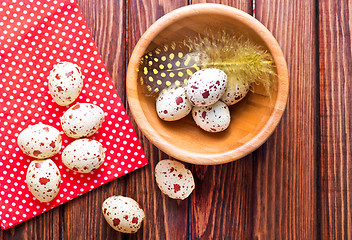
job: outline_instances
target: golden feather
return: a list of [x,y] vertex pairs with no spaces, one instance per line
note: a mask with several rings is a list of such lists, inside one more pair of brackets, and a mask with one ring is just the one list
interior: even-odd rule
[[270,97],[275,74],[273,60],[271,54],[260,46],[249,40],[234,33],[223,31],[214,32],[207,30],[204,34],[193,37],[177,43],[172,42],[168,45],[164,45],[153,50],[147,53],[141,58],[139,71],[140,73],[141,84],[146,86],[148,95],[156,96],[163,89],[171,85],[182,85],[186,83],[188,78],[195,72],[203,68],[215,68],[223,70],[228,75],[228,88],[233,89],[239,83],[249,88],[254,84],[262,84]]

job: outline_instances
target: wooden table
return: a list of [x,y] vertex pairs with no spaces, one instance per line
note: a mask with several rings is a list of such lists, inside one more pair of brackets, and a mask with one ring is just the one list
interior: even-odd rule
[[[169,157],[156,148],[138,131],[138,127],[134,125],[149,161],[150,165],[101,187],[42,215],[5,231],[0,230],[0,239],[75,239],[287,239],[352,239],[352,186],[351,137],[352,119],[348,110],[352,103],[351,32],[351,2],[326,0],[317,1],[297,0],[214,0],[216,2],[236,7],[252,14],[255,1],[255,15],[276,37],[287,59],[290,77],[290,93],[286,111],[277,129],[265,144],[249,156],[235,162],[219,166],[189,166],[195,176],[196,190],[186,201],[176,201],[163,196],[155,184],[153,173],[156,162]],[[204,2],[199,0],[129,0],[78,0],[79,4],[114,82],[127,109],[125,86],[125,78],[128,59],[141,34],[157,19],[171,10],[192,3]],[[101,213],[101,205],[104,199],[114,194],[128,195],[140,202],[146,213],[146,219],[141,230],[135,235],[120,234],[108,226]]]

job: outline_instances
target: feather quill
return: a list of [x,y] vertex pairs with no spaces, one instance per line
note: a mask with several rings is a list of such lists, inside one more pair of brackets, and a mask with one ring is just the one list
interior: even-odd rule
[[261,84],[265,89],[268,95],[271,96],[271,91],[275,77],[274,64],[271,54],[260,46],[245,38],[229,32],[223,31],[214,32],[207,30],[204,34],[193,37],[177,43],[173,42],[168,45],[164,45],[153,50],[145,54],[141,59],[139,68],[141,84],[145,86],[147,91],[146,95],[157,96],[160,91],[169,86],[174,84],[178,86],[185,84],[190,76],[195,72],[204,68],[217,68],[222,70],[228,75],[228,83],[227,88],[235,90],[238,83],[250,89],[253,84]]

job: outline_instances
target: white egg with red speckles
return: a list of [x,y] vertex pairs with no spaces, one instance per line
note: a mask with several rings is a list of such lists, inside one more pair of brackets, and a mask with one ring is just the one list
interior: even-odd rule
[[58,168],[54,162],[50,158],[45,160],[33,160],[30,164],[27,170],[26,178],[26,182],[30,191],[36,199],[42,202],[49,202],[53,200],[57,195],[60,189],[61,175]]
[[214,104],[209,106],[199,107],[194,107],[192,110],[192,114],[193,118],[197,125],[198,126],[204,130],[210,132],[220,132],[226,130],[230,124],[231,118],[229,109],[227,105],[221,101],[219,101]]
[[235,86],[233,87],[227,86],[227,87],[223,95],[222,94],[221,100],[229,106],[237,103],[243,99],[249,91],[249,87],[241,83],[237,83],[233,85]]
[[188,99],[184,87],[179,87],[171,86],[162,91],[159,95],[156,101],[156,110],[158,115],[162,120],[169,121],[173,121],[178,120],[188,115],[192,108],[192,106]]
[[114,229],[120,232],[127,233],[134,233],[138,231],[145,217],[145,213],[138,203],[133,199],[128,197],[120,196],[113,196],[108,198],[104,201],[102,206],[102,210],[104,217],[110,226]]
[[105,158],[105,151],[103,145],[98,141],[90,139],[84,138],[82,139],[78,139],[72,142],[67,146],[65,148],[62,153],[62,161],[65,166],[74,171],[82,173],[88,173],[95,170],[100,167],[103,163]]
[[195,184],[193,176],[190,170],[185,167],[185,165],[180,162],[172,160],[163,160],[159,161],[155,168],[155,176],[156,182],[161,191],[170,198],[182,200],[186,199],[192,192],[195,188]]
[[76,100],[80,93],[83,87],[83,76],[81,73],[80,67],[76,64],[68,62],[61,62],[54,65],[48,77],[48,81],[49,91],[53,99],[58,105],[62,106],[66,106],[72,103]]
[[35,158],[42,159],[52,157],[60,151],[62,143],[61,133],[55,128],[51,126],[41,123],[39,123],[34,125],[30,126],[25,129],[18,135],[17,142],[20,149],[27,155]]
[[227,83],[227,75],[221,70],[213,68],[206,68],[196,72],[189,78],[185,87],[187,96],[192,105],[197,106],[208,106],[213,104],[219,100],[225,91]]
[[61,125],[63,130],[67,136],[74,138],[89,137],[96,133],[102,124],[104,120],[104,111],[98,106],[93,104],[87,103],[78,103],[68,109],[63,115],[61,119]]

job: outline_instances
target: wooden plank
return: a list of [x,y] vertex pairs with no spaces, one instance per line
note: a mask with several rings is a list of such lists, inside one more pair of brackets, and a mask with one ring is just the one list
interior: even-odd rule
[[[125,235],[126,239],[186,239],[187,235],[187,210],[188,206],[187,201],[176,201],[164,196],[160,191],[157,186],[154,179],[154,170],[155,166],[159,160],[168,158],[170,157],[161,152],[148,141],[139,130],[138,130],[139,138],[146,155],[151,164],[137,171],[133,174],[126,175],[127,183],[127,195],[137,200],[144,209],[146,215],[146,219],[143,225],[143,228],[133,235]],[[130,56],[134,47],[141,36],[149,26],[159,18],[172,10],[183,6],[187,4],[187,0],[163,0],[159,1],[129,1],[128,10],[128,32],[127,37],[128,49],[128,56]],[[129,113],[135,129],[139,129],[133,120],[133,118]]]
[[[316,141],[317,135],[315,117],[318,113],[317,96],[315,49],[314,6],[312,2],[300,1],[257,1],[257,17],[272,31],[282,47],[288,62],[291,82],[290,97],[286,113],[277,130],[265,145],[249,156],[236,162],[220,166],[191,166],[195,176],[197,188],[189,200],[180,202],[169,199],[162,195],[155,184],[153,174],[155,165],[159,159],[168,158],[149,143],[139,131],[139,137],[151,165],[106,185],[47,213],[6,231],[0,231],[0,239],[162,239],[187,239],[187,208],[191,207],[191,227],[190,232],[193,239],[315,239],[319,237],[333,239],[347,238],[347,233],[351,233],[351,220],[348,182],[350,178],[349,152],[349,135],[350,124],[346,108],[351,98],[347,95],[348,85],[348,66],[350,53],[347,47],[341,54],[338,50],[342,43],[349,42],[348,18],[343,18],[349,12],[337,3],[328,1],[320,3],[320,33],[322,41],[320,45],[320,68],[322,72],[320,77],[321,115],[321,137],[322,147],[319,154],[329,159],[321,159],[321,188],[317,197],[321,196],[321,234],[317,235],[316,177],[317,145]],[[129,30],[126,49],[121,48],[125,24],[124,20],[120,21],[118,12],[127,7],[119,0],[102,0],[96,1],[78,0],[91,31],[121,97],[125,99],[123,84],[125,72],[124,51],[128,50],[129,55],[140,36],[157,18],[174,8],[187,4],[187,1],[162,1],[156,2],[128,1]],[[140,202],[146,212],[147,218],[141,230],[137,234],[127,235],[117,233],[106,224],[101,214],[100,207],[103,200],[112,194],[123,194],[134,198]],[[246,1],[224,1],[220,3],[235,6],[249,12],[251,4]],[[334,29],[341,23],[343,27],[337,37],[333,35]],[[342,55],[344,65],[331,64]],[[337,116],[340,121],[336,123],[333,119]],[[346,161],[341,160],[346,156]]]
[[[196,187],[195,191],[191,196],[190,204],[191,212],[191,227],[192,239],[251,239],[251,232],[253,223],[252,214],[252,192],[254,177],[253,173],[254,161],[253,156],[251,155],[232,163],[216,166],[199,166],[193,165],[191,169],[195,177]],[[252,13],[252,1],[241,0],[239,1],[229,0],[213,1],[194,1],[191,3],[201,3],[205,2],[220,3],[238,8],[250,14]]]
[[58,207],[46,213],[29,220],[10,229],[5,231],[1,230],[3,233],[3,237],[0,232],[0,240],[12,240],[16,239],[31,240],[56,240],[60,239],[62,233],[61,228],[60,218],[62,215],[62,208]]
[[253,230],[253,238],[262,239],[316,239],[318,230],[317,207],[317,147],[317,122],[316,117],[318,113],[317,77],[315,12],[316,12],[314,1],[266,0],[257,0],[256,5],[256,17],[271,31],[278,41],[283,51],[287,61],[290,75],[290,87],[288,105],[282,120],[274,134],[263,147],[253,154],[256,160],[253,198],[253,217],[254,221]]
[[352,180],[351,149],[351,135],[352,123],[349,109],[352,103],[351,82],[352,72],[350,66],[352,61],[351,52],[351,1],[319,1],[319,59],[320,73],[319,77],[320,81],[320,136],[321,146],[320,153],[321,157],[320,166],[320,195],[321,239],[352,239],[351,190],[350,184]]
[[126,62],[125,51],[125,29],[126,25],[125,16],[126,6],[124,0],[115,0],[111,1],[101,0],[96,1],[78,0],[78,3],[97,46],[109,73],[116,87],[122,101],[125,102],[125,77],[126,71],[125,66]]
[[[120,97],[124,102],[125,96],[125,89],[124,85],[125,73],[125,47],[124,43],[125,21],[125,1],[121,0],[99,0],[95,1],[85,0],[78,0],[78,4],[86,21],[92,35],[102,56],[103,60],[118,91]],[[110,227],[105,220],[101,211],[101,206],[104,200],[113,195],[125,195],[126,189],[126,178],[122,177],[67,203],[63,206],[64,210],[64,214],[60,219],[63,225],[63,239],[122,239],[122,235]]]

